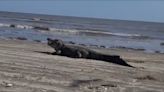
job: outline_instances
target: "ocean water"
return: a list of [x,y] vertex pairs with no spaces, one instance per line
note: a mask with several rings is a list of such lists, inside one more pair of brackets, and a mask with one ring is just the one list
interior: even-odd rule
[[[164,43],[164,23],[143,22],[133,21],[111,20],[104,19],[86,18],[75,17],[59,16],[52,16],[44,15],[32,14],[16,13],[4,12],[0,12],[0,37],[3,38],[13,38],[22,37],[26,38],[31,41],[35,40],[39,40],[43,42],[46,42],[47,37],[56,38],[61,39],[65,41],[70,41],[74,42],[78,44],[95,45],[100,46],[104,46],[108,48],[125,48],[138,50],[142,50],[148,52],[159,52],[164,53],[164,46],[161,45],[161,43]],[[30,27],[39,27],[45,27],[50,29],[48,30],[38,30]],[[20,25],[16,28],[13,28],[8,26],[12,24],[16,25]],[[26,28],[22,28],[21,26],[26,26]]]

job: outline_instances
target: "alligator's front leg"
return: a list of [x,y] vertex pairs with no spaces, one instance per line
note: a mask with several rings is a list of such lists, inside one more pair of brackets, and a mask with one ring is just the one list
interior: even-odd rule
[[61,54],[61,50],[57,50],[51,54],[55,55],[60,55]]

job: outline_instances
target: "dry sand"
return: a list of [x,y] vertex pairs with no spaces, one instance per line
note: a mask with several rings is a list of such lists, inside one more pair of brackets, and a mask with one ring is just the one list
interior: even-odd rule
[[118,54],[123,58],[128,61],[128,63],[138,68],[131,68],[118,65],[101,61],[82,59],[76,59],[65,57],[53,55],[49,55],[41,52],[53,52],[53,49],[42,43],[22,41],[16,40],[10,40],[0,39],[0,92],[164,92],[164,54],[150,54],[137,51],[129,51],[121,49],[94,49],[102,53],[111,54]]

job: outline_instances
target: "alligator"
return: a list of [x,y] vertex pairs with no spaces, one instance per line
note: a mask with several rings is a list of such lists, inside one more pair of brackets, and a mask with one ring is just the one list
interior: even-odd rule
[[120,56],[116,55],[108,55],[100,53],[97,52],[88,48],[80,46],[74,45],[65,44],[62,40],[58,39],[55,39],[47,38],[47,44],[55,50],[55,53],[54,51],[53,55],[68,56],[66,57],[77,58],[83,58],[88,59],[101,60],[107,62],[113,63],[124,66],[132,67],[134,66],[132,66],[127,63],[122,58],[121,60]]

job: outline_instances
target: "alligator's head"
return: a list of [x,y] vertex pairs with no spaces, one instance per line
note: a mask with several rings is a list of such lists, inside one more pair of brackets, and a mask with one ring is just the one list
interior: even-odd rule
[[55,39],[47,38],[47,42],[48,40],[47,44],[56,50],[57,50],[61,49],[64,45],[63,41],[59,39]]

